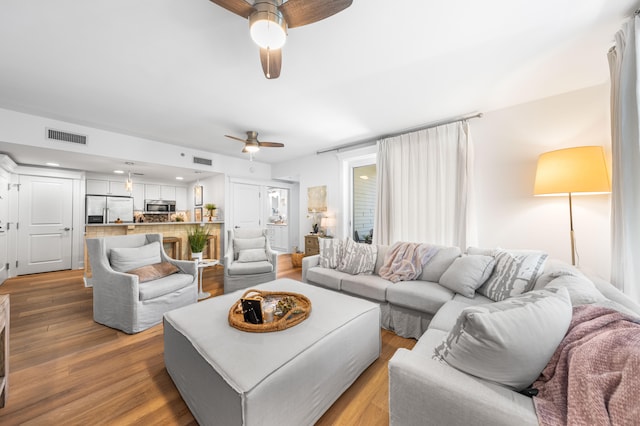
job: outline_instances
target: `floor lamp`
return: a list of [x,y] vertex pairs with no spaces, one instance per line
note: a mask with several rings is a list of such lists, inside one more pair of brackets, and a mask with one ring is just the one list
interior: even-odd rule
[[576,253],[572,211],[572,195],[579,194],[585,195],[611,193],[611,186],[603,149],[601,146],[584,146],[580,147],[570,148],[548,152],[541,155],[538,160],[534,189],[534,195],[540,195],[557,196],[568,195],[569,201],[570,232],[572,266],[576,264],[575,257]]

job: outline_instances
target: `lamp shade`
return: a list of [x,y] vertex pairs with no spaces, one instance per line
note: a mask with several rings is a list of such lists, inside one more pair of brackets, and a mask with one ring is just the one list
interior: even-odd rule
[[569,148],[548,152],[540,155],[537,166],[534,189],[534,195],[565,195],[569,193],[611,193],[611,186],[603,149],[601,146],[583,146],[581,147]]

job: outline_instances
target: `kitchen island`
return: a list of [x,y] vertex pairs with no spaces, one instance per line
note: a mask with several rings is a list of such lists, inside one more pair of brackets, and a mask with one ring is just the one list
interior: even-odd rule
[[[210,239],[204,251],[204,257],[220,260],[222,251],[224,246],[222,238],[224,235],[224,221],[217,220],[210,222],[154,222],[132,223],[90,224],[85,224],[85,238],[92,238],[147,233],[158,233],[162,234],[164,239],[171,239],[179,244],[174,244],[165,242],[164,246],[169,256],[178,259],[191,259],[191,253],[187,238],[188,230],[194,226],[203,225],[209,227]],[[85,246],[84,262],[85,266],[85,277],[90,277],[91,275],[87,251]],[[179,246],[181,252],[175,252]]]

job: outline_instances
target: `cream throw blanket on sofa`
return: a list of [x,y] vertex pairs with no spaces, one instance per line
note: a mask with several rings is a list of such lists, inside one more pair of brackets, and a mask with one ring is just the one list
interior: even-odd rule
[[422,273],[422,268],[438,251],[438,247],[423,244],[403,242],[396,242],[389,250],[386,255],[384,265],[379,269],[379,276],[394,283],[400,281],[408,281],[417,279]]

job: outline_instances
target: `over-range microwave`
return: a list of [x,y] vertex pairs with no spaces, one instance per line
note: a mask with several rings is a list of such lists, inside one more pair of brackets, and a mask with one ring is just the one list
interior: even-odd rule
[[176,211],[176,202],[171,200],[145,200],[145,212],[152,213],[171,213]]

